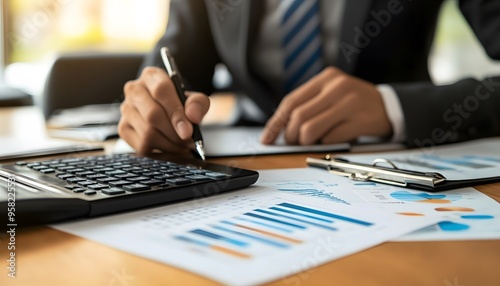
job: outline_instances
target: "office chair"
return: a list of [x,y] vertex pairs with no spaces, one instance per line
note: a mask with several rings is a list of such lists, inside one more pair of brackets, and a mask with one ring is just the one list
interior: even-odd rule
[[122,101],[123,88],[124,84],[129,80],[137,78],[139,69],[143,60],[144,54],[138,53],[92,53],[88,54],[68,54],[58,57],[53,64],[46,81],[42,102],[42,106],[44,115],[47,119],[55,110],[71,108],[92,104],[116,103]]
[[25,106],[32,105],[33,101],[32,96],[18,89],[16,89],[9,87],[0,85],[0,107],[10,107]]

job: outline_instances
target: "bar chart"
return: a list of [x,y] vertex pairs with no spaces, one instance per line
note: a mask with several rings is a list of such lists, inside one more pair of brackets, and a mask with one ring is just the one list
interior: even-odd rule
[[258,208],[199,227],[187,230],[185,232],[173,235],[174,239],[193,247],[211,251],[226,256],[239,259],[251,259],[261,255],[265,255],[271,251],[287,250],[305,243],[309,240],[315,239],[319,235],[336,234],[340,232],[366,228],[374,225],[374,223],[319,209],[305,206],[295,203],[283,202],[264,208]]
[[492,168],[493,166],[491,165],[478,162],[477,161],[476,159],[480,159],[481,158],[471,156],[467,157],[466,156],[462,157],[447,157],[431,155],[423,155],[422,158],[425,159],[435,161],[440,163],[444,163],[456,166],[464,167],[474,169]]
[[346,256],[439,222],[441,217],[425,216],[410,218],[364,205],[347,205],[341,202],[333,202],[330,197],[318,196],[315,192],[303,195],[278,189],[302,189],[319,190],[325,193],[338,190],[342,193],[334,196],[348,202],[350,190],[328,181],[297,181],[291,180],[268,183],[274,187],[262,186],[193,201],[134,212],[65,226],[66,230],[150,259],[171,265],[209,277],[226,285],[256,285],[293,275],[330,261]]

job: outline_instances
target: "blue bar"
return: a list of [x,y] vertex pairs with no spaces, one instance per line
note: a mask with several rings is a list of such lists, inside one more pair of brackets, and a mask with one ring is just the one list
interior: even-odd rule
[[210,238],[227,242],[240,247],[243,247],[248,245],[248,243],[229,238],[216,234],[200,229],[194,229],[196,230],[192,230],[189,232],[196,234]]
[[484,168],[489,168],[494,166],[484,164],[471,162],[469,159],[465,158],[466,159],[454,158],[443,158],[438,156],[424,155],[421,157],[435,161],[447,163],[453,165],[460,166],[477,169]]
[[298,194],[300,195],[318,198],[330,201],[337,203],[343,203],[341,204],[351,205],[348,202],[329,193],[325,191],[311,188],[300,188],[292,189],[282,188],[278,188],[277,190],[285,192]]
[[184,236],[174,236],[174,238],[175,238],[182,241],[187,242],[193,243],[200,246],[210,247],[210,244],[207,243],[202,241],[197,240]]
[[233,230],[228,229],[223,227],[214,225],[213,227],[216,229],[228,232],[234,234],[244,236],[244,237],[256,240],[260,242],[269,244],[276,247],[284,248],[288,248],[289,246],[285,244],[278,242],[259,237],[244,233]]
[[236,219],[252,223],[263,226],[271,228],[277,230],[282,231],[287,233],[291,233],[292,231],[293,230],[283,228],[268,224],[253,220],[244,218],[236,218]]
[[500,163],[500,159],[498,158],[492,158],[484,156],[462,156],[467,159],[469,158],[470,159],[478,159],[488,161],[499,163]]
[[285,207],[304,211],[315,214],[323,215],[324,216],[341,220],[348,222],[357,224],[365,226],[371,226],[374,224],[372,223],[363,221],[335,214],[322,211],[309,208],[292,204],[288,203],[282,203],[278,205]]
[[273,207],[269,208],[278,211],[287,213],[296,215],[305,217],[310,218],[324,222],[331,223],[333,223],[333,221],[317,217],[308,215],[301,213],[285,209],[278,207]]
[[244,215],[250,216],[256,218],[273,222],[289,226],[296,228],[302,229],[306,229],[306,227],[290,223],[275,219],[263,216],[261,216],[257,214],[249,213],[245,213]]
[[363,185],[370,186],[376,186],[376,183],[372,182],[363,182],[359,183],[354,183],[354,185],[358,185],[363,186]]
[[337,231],[337,229],[335,228],[319,224],[312,222],[307,221],[299,219],[285,215],[275,213],[264,210],[257,209],[253,211],[255,211],[267,214],[269,215],[281,217],[296,221],[303,223],[308,224],[333,231]]

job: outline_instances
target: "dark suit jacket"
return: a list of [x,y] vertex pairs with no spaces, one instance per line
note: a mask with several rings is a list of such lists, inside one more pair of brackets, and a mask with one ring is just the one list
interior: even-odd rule
[[[442,1],[438,0],[368,0],[350,1],[346,0],[344,16],[339,44],[339,56],[336,62],[331,59],[324,59],[328,65],[336,66],[348,73],[374,83],[388,83],[394,87],[399,97],[404,112],[408,145],[423,147],[484,137],[500,135],[500,76],[481,80],[465,79],[451,85],[438,87],[432,84],[428,71],[428,56],[434,34],[437,17]],[[171,0],[169,24],[165,34],[144,64],[160,66],[159,49],[163,44],[170,48],[185,79],[189,88],[209,94],[213,92],[212,78],[216,63],[224,63],[232,74],[235,89],[245,93],[257,103],[267,116],[271,116],[284,95],[273,92],[249,67],[249,52],[256,36],[262,14],[264,0]],[[500,59],[500,0],[459,0],[461,10],[488,54],[492,59]]]

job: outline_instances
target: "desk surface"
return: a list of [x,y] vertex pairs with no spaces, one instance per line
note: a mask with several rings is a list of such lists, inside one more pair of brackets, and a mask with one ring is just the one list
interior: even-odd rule
[[[466,285],[500,285],[500,239],[480,241],[403,242],[390,242],[332,262],[299,274],[270,283],[270,285],[370,285],[441,285],[445,286]],[[0,234],[0,285],[114,285],[118,286],[133,285],[218,285],[215,282],[183,270],[110,248],[97,243],[46,227],[16,232],[17,279],[7,277],[6,261],[7,241],[5,234]],[[245,168],[258,169],[305,167],[306,154],[230,158],[211,160],[218,163],[234,165]],[[500,183],[477,187],[476,188],[500,202]],[[17,129],[0,126],[0,138],[7,136],[15,136]],[[0,110],[0,122],[7,118],[12,118],[13,110]],[[29,108],[21,111],[30,114]],[[9,124],[15,124],[11,119]]]

